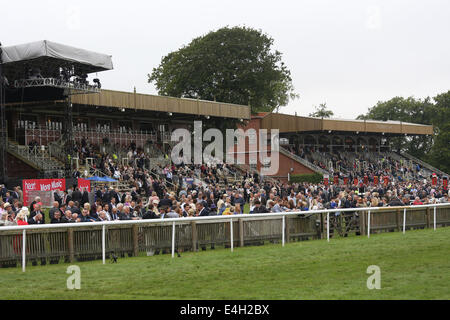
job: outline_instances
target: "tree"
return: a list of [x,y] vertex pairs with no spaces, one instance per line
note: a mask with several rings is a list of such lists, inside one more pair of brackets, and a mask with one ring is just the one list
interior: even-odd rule
[[162,58],[160,65],[148,75],[148,83],[154,82],[160,95],[191,98],[245,105],[250,105],[252,113],[261,112],[271,112],[276,109],[287,104],[289,100],[297,97],[293,87],[290,72],[281,60],[281,52],[272,50],[273,39],[261,31],[245,27],[225,27],[192,40],[188,45],[168,54]]
[[433,98],[435,102],[431,109],[431,119],[437,133],[430,151],[427,155],[426,160],[430,162],[434,166],[447,173],[450,173],[450,97],[450,90],[445,93],[440,94]]
[[323,103],[318,106],[315,106],[315,110],[314,112],[309,114],[310,117],[325,118],[329,118],[334,115],[334,112],[332,110],[328,110],[326,104],[327,103]]

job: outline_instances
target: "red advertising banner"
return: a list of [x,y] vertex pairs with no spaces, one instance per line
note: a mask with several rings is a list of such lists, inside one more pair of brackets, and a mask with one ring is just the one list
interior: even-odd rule
[[81,192],[88,191],[86,192],[91,192],[91,187],[90,180],[85,179],[81,178],[78,178],[78,187]]
[[384,176],[384,183],[386,186],[389,182],[389,177],[388,176]]
[[447,189],[448,187],[448,177],[443,177],[443,184],[444,190],[449,190]]
[[349,181],[349,178],[348,177],[344,177],[343,181],[344,179],[344,185],[347,185]]
[[358,179],[356,178],[355,177],[353,182],[355,186],[358,185]]
[[435,173],[433,173],[432,176],[432,185],[435,186],[437,185],[437,177]]
[[334,177],[334,184],[337,185],[339,184],[339,178],[336,174]]
[[368,183],[368,176],[364,176],[364,184],[367,185]]
[[327,186],[329,182],[328,179],[328,177],[325,177],[324,180],[324,185],[326,185]]
[[379,181],[378,180],[378,176],[374,176],[374,184],[377,185]]
[[32,179],[28,180],[23,180],[23,196],[24,206],[29,206],[36,196],[39,196],[43,205],[46,206],[50,206],[53,198],[53,191],[58,190],[62,191],[65,190],[65,179]]

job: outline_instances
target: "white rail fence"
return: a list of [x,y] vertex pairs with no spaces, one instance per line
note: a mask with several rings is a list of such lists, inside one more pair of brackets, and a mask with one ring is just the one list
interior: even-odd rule
[[[437,222],[437,209],[450,209],[450,203],[443,204],[436,204],[402,207],[371,207],[308,211],[275,213],[230,215],[180,218],[175,218],[140,220],[114,221],[81,223],[57,224],[32,225],[22,226],[10,226],[0,227],[0,240],[7,232],[11,236],[11,231],[21,231],[21,244],[18,240],[19,235],[15,233],[16,249],[21,247],[22,269],[25,273],[27,254],[27,233],[41,230],[55,233],[56,231],[67,232],[81,228],[93,231],[94,227],[101,227],[101,253],[103,264],[105,264],[106,256],[106,245],[107,240],[106,233],[109,228],[120,226],[134,226],[137,231],[137,226],[171,226],[171,253],[173,258],[176,251],[176,231],[177,226],[192,224],[209,224],[221,222],[229,225],[229,243],[230,249],[233,253],[235,239],[233,225],[237,221],[240,223],[257,221],[267,224],[274,220],[281,221],[274,226],[280,230],[271,231],[273,236],[280,236],[281,243],[284,248],[286,238],[289,242],[289,236],[286,237],[286,232],[290,230],[286,225],[288,218],[309,218],[313,219],[326,213],[326,236],[328,243],[330,240],[330,214],[355,213],[364,213],[360,216],[367,217],[367,221],[360,222],[363,227],[367,226],[367,237],[370,238],[371,230],[371,222],[373,218],[373,213],[377,213],[387,212],[391,214],[403,209],[402,229],[404,235],[407,224],[407,209],[411,210],[411,214],[418,210],[433,209],[433,229],[436,230]],[[442,225],[450,225],[450,210],[445,210],[439,222]],[[244,229],[239,224],[239,236],[242,246]],[[411,227],[418,225],[417,222],[412,221],[410,224]]]

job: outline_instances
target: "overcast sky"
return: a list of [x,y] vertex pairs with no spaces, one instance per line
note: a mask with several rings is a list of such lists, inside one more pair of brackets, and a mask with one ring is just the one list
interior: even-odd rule
[[138,92],[156,94],[153,84],[147,83],[147,74],[160,63],[161,57],[189,43],[193,38],[224,26],[243,25],[261,30],[274,38],[274,48],[283,53],[283,60],[291,71],[296,92],[302,96],[279,111],[285,113],[307,115],[319,104],[325,101],[336,117],[352,119],[380,101],[397,96],[413,96],[421,98],[450,90],[450,0],[368,1],[357,0],[265,1],[225,0],[219,1],[178,0],[154,1],[103,1],[99,0],[57,1],[1,1],[0,40],[4,46],[40,40],[44,39],[112,55],[115,70],[99,73],[103,88],[130,91],[136,86]]

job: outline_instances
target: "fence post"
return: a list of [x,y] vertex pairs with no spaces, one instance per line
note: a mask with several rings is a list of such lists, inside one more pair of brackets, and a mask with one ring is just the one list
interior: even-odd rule
[[173,221],[172,226],[172,258],[174,258],[175,248],[175,221]]
[[370,237],[370,228],[371,216],[371,212],[369,209],[368,214],[368,225],[367,230],[368,228],[367,233],[369,239]]
[[330,235],[329,222],[330,222],[329,219],[329,212],[327,212],[327,239],[328,243],[330,239]]
[[401,231],[400,216],[400,209],[397,209],[396,212],[396,217],[397,227],[397,231]]
[[284,248],[285,242],[285,217],[283,214],[282,219],[282,245]]
[[69,262],[71,262],[71,264],[74,260],[74,233],[72,228],[68,228],[68,242],[69,258]]
[[26,231],[24,228],[23,232],[22,247],[22,271],[25,272],[26,266]]
[[365,219],[366,211],[361,211],[360,220],[360,234],[363,235],[365,234],[365,223],[366,217]]
[[238,222],[239,220],[239,233],[240,243],[240,247],[244,247],[244,226],[243,219],[239,219]]
[[433,219],[434,230],[436,230],[436,206],[434,206],[434,210]]
[[291,219],[287,218],[286,217],[285,224],[286,239],[285,241],[289,243],[290,241],[290,227]]
[[321,231],[321,239],[323,239],[325,231],[323,214],[321,211],[320,215]]
[[135,223],[132,228],[133,246],[133,254],[134,256],[138,256],[139,250],[138,231],[138,227]]
[[406,220],[406,208],[404,208],[403,217],[403,234],[405,234]]
[[105,225],[103,225],[102,228],[102,261],[104,265],[105,263]]
[[196,252],[197,250],[197,241],[198,237],[196,223],[197,222],[193,221],[191,222],[192,242],[192,248],[193,252]]
[[233,252],[233,241],[234,243],[233,234],[233,221],[231,217],[230,222],[230,240],[231,248],[231,252]]

